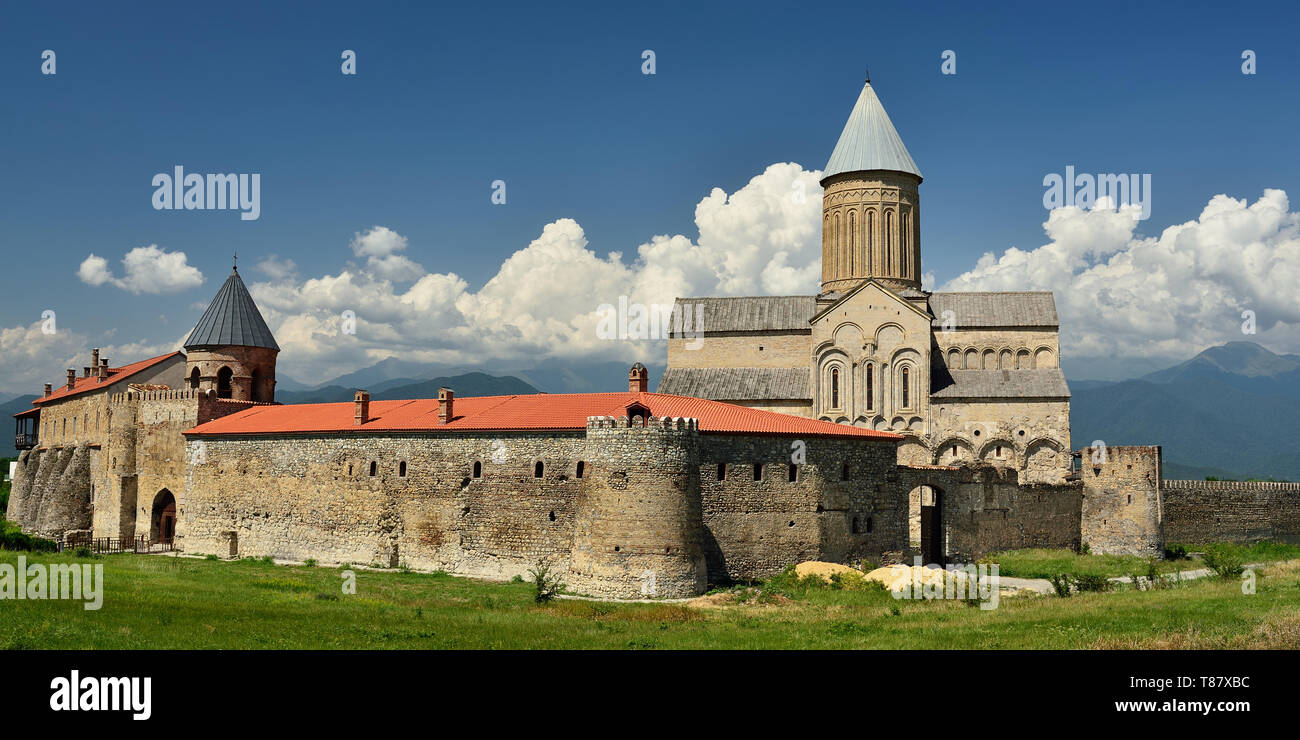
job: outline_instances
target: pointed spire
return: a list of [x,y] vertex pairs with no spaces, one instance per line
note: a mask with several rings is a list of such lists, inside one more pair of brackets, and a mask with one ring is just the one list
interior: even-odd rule
[[276,350],[280,349],[240,276],[235,268],[222,286],[186,341],[184,346],[187,351],[196,347],[230,346],[262,347]]
[[909,173],[921,178],[921,173],[908,152],[871,85],[868,69],[866,81],[824,171],[823,177],[849,172],[875,170],[888,170]]

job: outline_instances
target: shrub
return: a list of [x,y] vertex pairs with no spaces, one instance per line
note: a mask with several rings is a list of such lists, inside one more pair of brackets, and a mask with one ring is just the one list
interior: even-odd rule
[[81,546],[74,549],[74,556],[78,558],[92,558],[95,556],[89,547]]
[[861,573],[853,572],[835,572],[830,577],[830,587],[834,590],[858,591],[867,589],[867,581]]
[[1245,569],[1244,564],[1236,548],[1225,545],[1211,545],[1204,550],[1203,559],[1206,566],[1223,579],[1229,579],[1240,578]]
[[1164,550],[1164,557],[1168,560],[1184,560],[1189,558],[1188,550],[1185,545],[1177,544],[1173,544]]
[[205,556],[205,560],[212,561],[217,561],[221,558],[214,554],[208,554]]
[[304,561],[304,566],[309,567],[314,567],[317,565],[317,561],[313,558],[309,558]]
[[1071,596],[1072,579],[1070,575],[1065,573],[1058,573],[1051,576],[1049,580],[1053,587],[1058,597],[1067,597]]
[[1084,555],[1090,555],[1090,545],[1086,542],[1082,542],[1079,550],[1079,554]]
[[274,558],[268,555],[261,558],[260,561],[261,563],[270,565],[274,565]]
[[1080,592],[1104,592],[1110,590],[1111,584],[1107,577],[1103,575],[1091,574],[1080,574],[1074,578],[1074,582],[1077,588]]
[[22,550],[34,552],[57,552],[58,546],[54,541],[25,534],[10,522],[0,519],[0,549],[9,550]]
[[554,599],[562,592],[566,585],[562,580],[559,574],[546,561],[540,560],[529,571],[535,585],[535,602],[539,604],[548,603]]

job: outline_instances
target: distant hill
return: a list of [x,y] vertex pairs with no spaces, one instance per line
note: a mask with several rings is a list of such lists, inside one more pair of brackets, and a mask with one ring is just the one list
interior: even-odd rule
[[[310,386],[289,378],[277,383],[276,394],[278,400],[293,398],[292,403],[310,402],[296,399],[336,398],[343,388],[351,399],[351,389],[361,388],[370,391],[373,397],[390,389],[425,382],[430,378],[449,377],[484,373],[484,367],[419,362],[389,358],[368,367],[336,377],[316,386]],[[515,369],[493,368],[497,377],[514,377],[543,392],[554,393],[602,392],[620,391],[627,389],[627,373],[633,362],[592,362],[550,359],[528,368]],[[654,390],[663,372],[664,364],[648,364],[650,389]]]
[[1073,446],[1081,447],[1100,439],[1110,445],[1158,444],[1163,446],[1167,478],[1216,476],[1233,478],[1266,477],[1300,480],[1300,356],[1275,354],[1252,342],[1234,342],[1205,350],[1192,359],[1136,379],[1110,383],[1072,381],[1071,425]]
[[[368,389],[373,400],[390,400],[420,398],[435,398],[440,387],[451,387],[459,397],[524,394],[531,394],[539,392],[535,387],[513,376],[498,377],[479,372],[472,372],[454,376],[433,378],[428,380],[395,379],[398,385],[385,384],[382,390]],[[353,400],[357,386],[331,385],[308,391],[276,391],[276,400],[285,404],[344,402]]]

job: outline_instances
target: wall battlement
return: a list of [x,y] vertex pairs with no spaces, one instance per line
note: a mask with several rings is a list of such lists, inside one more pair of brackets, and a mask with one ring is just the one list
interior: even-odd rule
[[620,417],[606,416],[592,416],[587,419],[587,429],[661,429],[667,431],[698,431],[698,420],[690,417],[657,417],[651,416],[644,419],[640,416],[629,417],[625,415]]
[[1300,492],[1300,482],[1237,481],[1172,480],[1162,480],[1161,487],[1165,490],[1214,490],[1237,491],[1286,492]]

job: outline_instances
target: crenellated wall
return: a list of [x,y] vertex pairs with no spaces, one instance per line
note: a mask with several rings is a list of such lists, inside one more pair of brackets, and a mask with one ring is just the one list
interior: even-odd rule
[[1164,480],[1162,484],[1164,542],[1172,544],[1200,544],[1223,541],[1247,543],[1264,539],[1300,544],[1300,483],[1173,480]]

